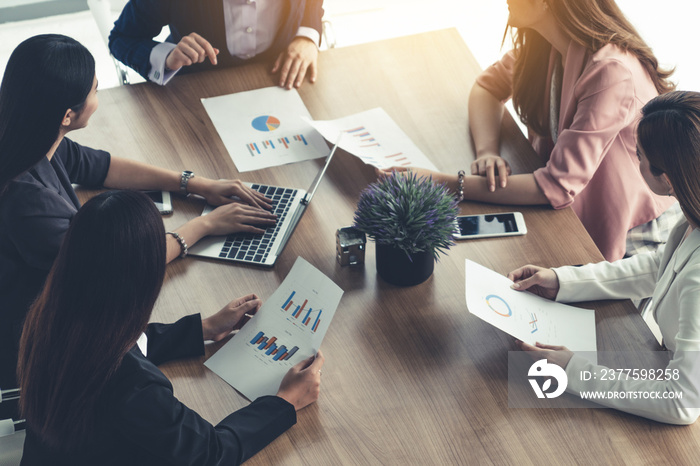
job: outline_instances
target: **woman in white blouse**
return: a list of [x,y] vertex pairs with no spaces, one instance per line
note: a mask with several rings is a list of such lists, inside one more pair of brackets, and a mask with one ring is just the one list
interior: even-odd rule
[[[642,110],[643,115],[637,130],[637,149],[642,176],[655,194],[677,197],[685,217],[673,230],[666,245],[657,252],[641,254],[619,261],[549,269],[528,265],[511,272],[508,277],[515,282],[512,287],[517,290],[528,290],[548,298],[563,302],[652,297],[649,310],[660,328],[664,346],[673,354],[661,380],[630,379],[582,381],[579,375],[582,371],[601,374],[604,369],[572,353],[565,347],[519,342],[521,349],[532,352],[533,359],[545,358],[567,370],[568,391],[575,393],[592,390],[610,392],[655,392],[654,399],[642,397],[602,399],[595,400],[601,404],[651,419],[672,424],[692,424],[700,414],[700,281],[700,139],[700,93],[676,91],[654,98]],[[682,398],[672,397],[671,392],[682,392]]]

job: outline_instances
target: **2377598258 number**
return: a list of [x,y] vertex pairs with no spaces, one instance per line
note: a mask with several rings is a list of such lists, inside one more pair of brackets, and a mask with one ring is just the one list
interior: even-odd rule
[[599,379],[604,381],[627,380],[679,380],[680,376],[678,369],[621,369],[605,369],[601,370]]

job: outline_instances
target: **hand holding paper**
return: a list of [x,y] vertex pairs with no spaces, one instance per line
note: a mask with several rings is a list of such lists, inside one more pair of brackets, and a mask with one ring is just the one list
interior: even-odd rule
[[292,367],[283,378],[277,395],[287,401],[294,406],[297,412],[317,400],[320,393],[321,371],[325,359],[320,351],[318,353]]
[[550,345],[564,345],[576,352],[585,351],[596,351],[595,311],[582,309],[551,301],[528,292],[515,291],[511,288],[512,282],[507,278],[472,261],[465,260],[466,298],[468,309],[474,315],[520,340],[533,345],[538,342]]
[[[303,259],[298,258],[285,280],[259,310],[254,318],[210,358],[204,364],[250,400],[266,395],[275,395],[279,389],[298,410],[312,401],[316,383],[324,358],[318,350],[344,292],[326,276]],[[310,357],[319,354],[310,364]]]
[[543,358],[547,359],[548,362],[555,364],[565,369],[567,366],[573,354],[567,347],[558,345],[548,345],[540,343],[533,345],[517,340],[517,342],[521,350],[529,352],[530,357],[534,360],[539,360]]
[[234,299],[215,314],[202,320],[203,337],[205,341],[219,341],[226,337],[233,331],[242,328],[258,310],[262,304],[261,300],[254,293],[249,295]]
[[521,291],[525,290],[547,299],[554,300],[558,294],[559,288],[559,282],[556,273],[550,269],[531,265],[527,265],[513,271],[508,274],[507,278],[514,282],[511,288]]

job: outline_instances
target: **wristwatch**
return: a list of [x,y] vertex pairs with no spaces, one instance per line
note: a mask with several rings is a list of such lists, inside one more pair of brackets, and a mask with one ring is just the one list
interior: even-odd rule
[[195,176],[194,172],[188,170],[184,170],[181,175],[180,186],[180,192],[186,197],[189,193],[187,189],[188,184],[189,180]]

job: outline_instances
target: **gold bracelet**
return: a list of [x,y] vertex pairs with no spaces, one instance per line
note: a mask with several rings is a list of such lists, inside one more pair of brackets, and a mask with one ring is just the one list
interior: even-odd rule
[[465,171],[463,170],[459,170],[458,173],[458,183],[459,185],[457,194],[458,202],[462,202],[464,199],[464,181]]
[[178,257],[183,258],[188,254],[188,246],[183,237],[177,233],[168,231],[166,234],[172,235],[178,243],[179,244],[181,249],[181,253]]

